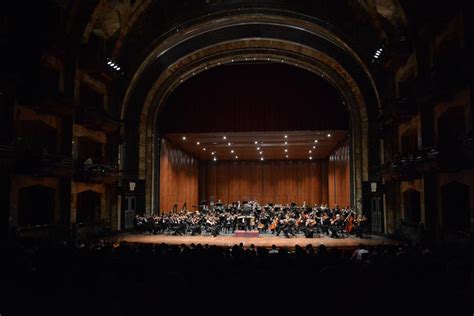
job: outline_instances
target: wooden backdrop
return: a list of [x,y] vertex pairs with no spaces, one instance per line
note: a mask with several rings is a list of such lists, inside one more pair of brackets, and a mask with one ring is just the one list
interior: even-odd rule
[[269,202],[278,203],[288,203],[295,202],[299,204],[306,202],[306,204],[327,203],[328,188],[327,183],[327,160],[281,161],[273,160],[271,161],[235,161],[201,162],[200,171],[200,198],[208,200],[213,195],[215,200],[220,199],[224,202],[242,201],[244,199],[253,199],[263,204]]
[[160,169],[160,212],[166,212],[170,211],[176,202],[180,209],[185,201],[189,210],[194,205],[198,204],[199,163],[197,159],[183,150],[171,144],[168,140],[162,139],[161,144]]
[[329,206],[332,207],[337,203],[341,208],[351,204],[350,201],[350,165],[349,142],[346,140],[335,148],[329,157],[328,166],[328,194]]

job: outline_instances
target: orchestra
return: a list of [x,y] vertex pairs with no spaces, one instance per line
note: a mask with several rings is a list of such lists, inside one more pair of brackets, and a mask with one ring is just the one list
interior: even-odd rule
[[355,209],[348,206],[341,208],[336,204],[332,209],[325,204],[310,206],[305,204],[298,206],[294,203],[283,205],[268,203],[262,207],[257,201],[246,201],[233,203],[225,205],[220,200],[214,205],[209,206],[205,203],[201,204],[197,211],[188,211],[184,205],[179,212],[176,204],[171,212],[147,217],[138,215],[135,218],[135,226],[138,231],[159,234],[184,235],[189,234],[193,236],[207,233],[214,237],[223,234],[233,233],[237,230],[257,230],[261,233],[267,233],[278,236],[282,234],[288,239],[302,233],[307,238],[324,235],[337,238],[353,235],[360,237],[368,233],[368,220],[366,216],[358,213]]

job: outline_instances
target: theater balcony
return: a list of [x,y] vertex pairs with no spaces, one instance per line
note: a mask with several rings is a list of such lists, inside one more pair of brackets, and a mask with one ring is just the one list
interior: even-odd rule
[[108,133],[113,133],[117,131],[120,125],[120,122],[109,114],[104,110],[100,108],[92,106],[83,106],[77,108],[75,112],[75,117],[76,123],[91,129],[101,131]]
[[394,38],[388,42],[385,48],[385,55],[383,59],[383,66],[386,70],[391,71],[395,71],[407,62],[410,56],[413,52],[413,43],[412,39],[408,36],[406,30],[399,35]]
[[4,166],[5,167],[10,167],[14,165],[15,158],[15,154],[13,146],[7,145],[0,145],[0,167]]
[[381,116],[382,123],[386,126],[396,126],[410,119],[418,113],[418,109],[415,97],[398,97],[393,99],[389,100],[383,108]]
[[16,147],[16,151],[15,172],[19,174],[24,174],[45,177],[67,177],[73,175],[73,164],[71,156],[60,154],[52,154],[45,151],[34,151]]
[[439,164],[438,157],[439,153],[437,149],[433,147],[429,147],[414,153],[408,153],[402,156],[393,158],[393,160],[381,165],[379,171],[381,175],[386,182],[390,182],[409,181],[421,178],[424,173],[431,172],[439,170]]
[[93,183],[116,184],[118,179],[118,171],[117,167],[104,164],[80,164],[75,167],[74,180],[80,182]]

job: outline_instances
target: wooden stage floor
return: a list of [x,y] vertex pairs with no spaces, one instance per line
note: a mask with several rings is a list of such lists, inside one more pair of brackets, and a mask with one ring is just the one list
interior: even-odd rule
[[242,242],[245,248],[253,244],[257,247],[270,247],[273,245],[280,247],[291,248],[297,245],[304,247],[310,243],[313,247],[317,247],[322,244],[330,248],[354,248],[361,244],[368,246],[385,245],[391,245],[396,243],[396,241],[377,236],[373,236],[369,238],[359,238],[351,236],[344,238],[331,238],[325,235],[320,237],[310,238],[306,238],[302,235],[297,235],[296,237],[286,238],[283,236],[276,236],[269,234],[263,234],[258,237],[235,237],[232,235],[220,235],[214,238],[208,235],[191,236],[189,235],[184,236],[162,235],[138,234],[119,235],[112,239],[118,242],[123,241],[133,243],[151,243],[158,244],[163,243],[175,245],[185,244],[188,245],[193,243],[195,244],[225,246],[229,247]]

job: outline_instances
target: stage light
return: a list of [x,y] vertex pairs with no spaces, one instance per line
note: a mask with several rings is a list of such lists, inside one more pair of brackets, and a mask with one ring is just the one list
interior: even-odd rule
[[226,140],[227,139],[226,136],[223,136],[223,139]]
[[217,161],[217,157],[215,157],[214,156],[213,161]]
[[115,69],[119,70],[122,68],[118,67]]
[[182,140],[185,141],[186,139],[185,135],[184,137],[183,135]]
[[290,156],[286,155],[286,159],[287,158]]
[[262,157],[259,159],[262,161],[265,159]]
[[236,156],[235,155],[235,159],[238,159],[240,157]]
[[259,152],[261,156],[263,153],[263,151],[262,151]]
[[231,143],[229,141],[228,146],[231,146]]
[[231,154],[235,153],[234,152],[234,150],[231,150]]
[[319,143],[318,142],[317,138],[316,140],[314,140],[315,143]]
[[284,135],[285,140],[287,137],[288,139],[288,135]]
[[316,146],[313,146],[313,149],[316,149]]
[[206,151],[206,148],[203,148],[203,151]]
[[195,145],[198,145],[199,147],[200,143],[199,141],[195,143],[197,144]]
[[286,145],[288,145],[288,142],[283,143]]
[[113,63],[110,61],[109,60],[107,64],[110,65]]
[[284,153],[288,152],[288,149],[283,150],[286,152]]
[[312,160],[313,158],[314,157],[309,157],[309,160]]
[[256,148],[258,152],[260,149],[260,147],[259,147]]
[[312,153],[311,149],[310,151],[309,149],[309,153]]
[[330,139],[331,135],[332,134],[327,134],[327,138],[328,136]]
[[254,144],[258,144],[258,141],[255,141]]
[[217,153],[213,151],[212,153],[211,151],[211,155],[215,155]]

